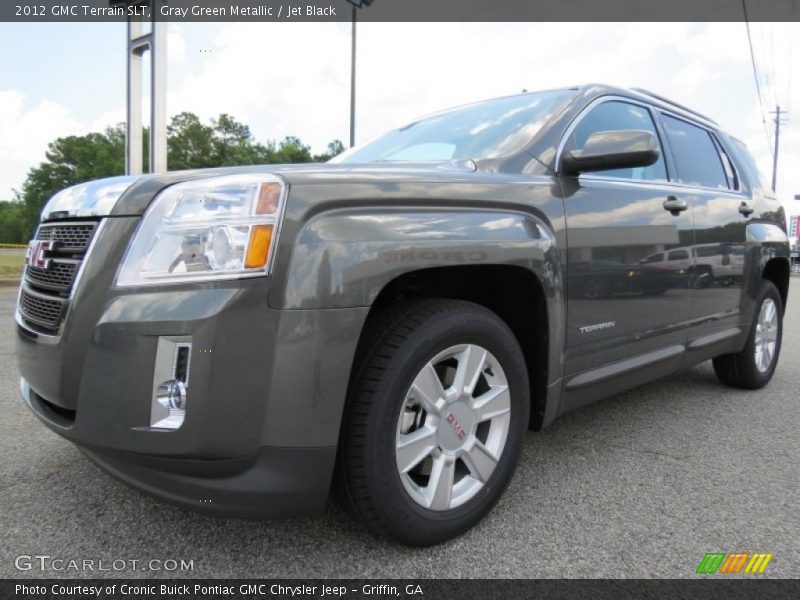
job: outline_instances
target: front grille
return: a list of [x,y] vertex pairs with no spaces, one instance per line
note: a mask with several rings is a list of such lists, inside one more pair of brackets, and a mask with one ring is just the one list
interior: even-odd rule
[[63,249],[83,251],[89,244],[95,229],[97,223],[72,223],[68,224],[47,224],[40,227],[35,239],[40,240],[47,240],[55,242]]
[[28,266],[26,276],[27,280],[33,285],[49,290],[61,292],[68,292],[71,288],[80,261],[72,260],[65,261],[54,260],[49,268],[43,268]]
[[[77,274],[96,230],[98,222],[63,222],[44,224],[40,226],[34,238],[30,252],[36,254],[26,267],[18,307],[21,318],[34,329],[49,333],[57,333],[67,313],[67,307],[75,282]],[[37,253],[36,241],[50,242],[49,246],[41,247]]]

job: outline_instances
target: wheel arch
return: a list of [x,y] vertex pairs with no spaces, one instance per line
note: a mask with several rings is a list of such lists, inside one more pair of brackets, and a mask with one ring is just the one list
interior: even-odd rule
[[782,257],[776,257],[768,260],[764,266],[762,273],[762,278],[771,281],[777,288],[781,298],[783,310],[785,313],[788,296],[788,291],[790,279],[790,263],[789,259]]
[[531,270],[520,266],[496,264],[492,265],[465,265],[422,269],[409,272],[395,278],[383,287],[370,308],[362,334],[366,331],[371,319],[397,302],[412,298],[441,298],[465,300],[482,306],[494,312],[508,325],[521,347],[529,374],[531,405],[529,428],[537,430],[548,424],[557,407],[558,398],[550,391],[554,365],[552,347],[555,335],[559,335],[561,328],[551,311],[552,298],[541,278]]
[[747,243],[755,244],[755,255],[751,263],[750,272],[756,289],[749,290],[751,294],[755,294],[762,278],[773,282],[779,290],[784,310],[786,306],[791,268],[789,239],[785,231],[780,225],[773,222],[755,222],[747,225],[746,232]]

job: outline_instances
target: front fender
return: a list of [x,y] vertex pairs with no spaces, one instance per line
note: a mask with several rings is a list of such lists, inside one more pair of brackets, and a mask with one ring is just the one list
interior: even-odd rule
[[510,210],[466,209],[381,208],[369,210],[360,207],[334,210],[319,214],[306,223],[297,234],[283,282],[272,299],[276,308],[297,309],[343,308],[369,306],[390,281],[408,272],[436,267],[471,265],[514,265],[531,269],[549,293],[559,287],[555,236],[546,223],[530,214]]

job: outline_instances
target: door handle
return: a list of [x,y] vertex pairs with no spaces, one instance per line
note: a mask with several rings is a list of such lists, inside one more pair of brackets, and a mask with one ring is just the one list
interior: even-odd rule
[[746,202],[742,201],[738,209],[739,213],[746,217],[748,217],[753,213],[755,209],[750,206]]
[[673,216],[678,216],[680,212],[684,211],[688,209],[688,205],[686,201],[678,198],[674,196],[668,196],[666,200],[663,203],[663,208],[668,211],[670,211]]

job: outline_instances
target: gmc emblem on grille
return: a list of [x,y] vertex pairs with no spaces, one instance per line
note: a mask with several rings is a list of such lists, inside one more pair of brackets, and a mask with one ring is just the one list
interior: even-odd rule
[[51,260],[45,257],[45,253],[53,250],[55,245],[54,241],[48,240],[32,240],[29,244],[26,256],[26,263],[28,266],[42,269],[48,269],[51,264]]

